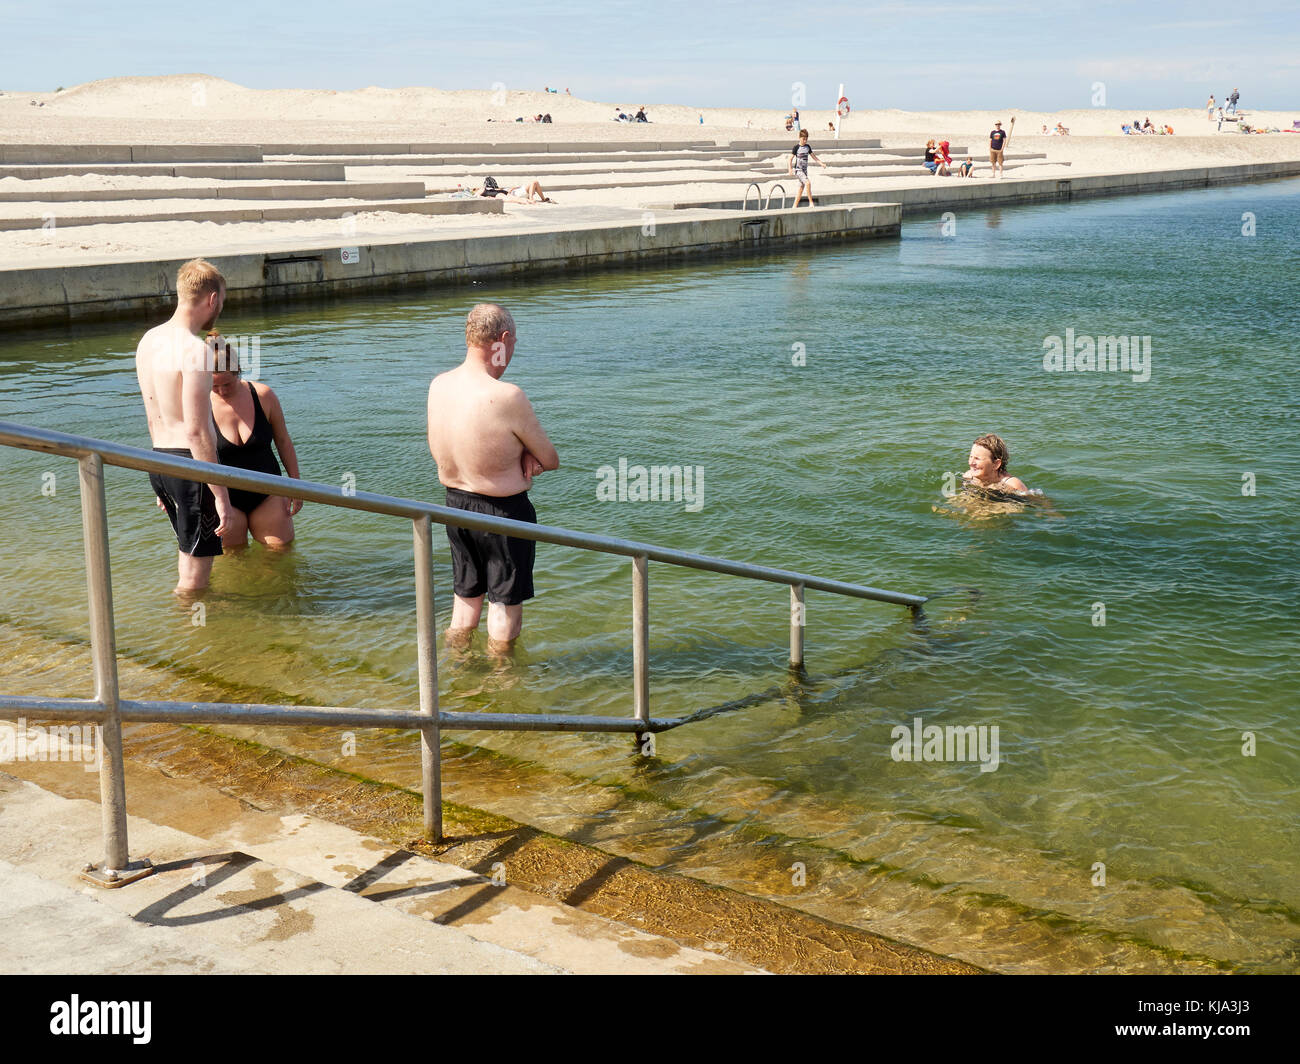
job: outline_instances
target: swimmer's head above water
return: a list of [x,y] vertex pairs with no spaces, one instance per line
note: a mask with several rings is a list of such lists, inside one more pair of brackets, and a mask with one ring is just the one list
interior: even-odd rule
[[989,433],[979,437],[972,445],[968,459],[968,470],[964,475],[964,479],[984,487],[1023,492],[1029,491],[1024,483],[1016,477],[1008,476],[1009,452],[1005,443],[998,435]]

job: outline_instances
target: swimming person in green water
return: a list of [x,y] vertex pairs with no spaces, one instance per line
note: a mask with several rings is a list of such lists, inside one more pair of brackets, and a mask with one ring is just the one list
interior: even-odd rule
[[1009,457],[1007,446],[999,436],[990,433],[979,437],[972,445],[968,459],[969,469],[963,476],[964,481],[969,485],[992,490],[1021,493],[1030,491],[1021,480],[1006,474]]

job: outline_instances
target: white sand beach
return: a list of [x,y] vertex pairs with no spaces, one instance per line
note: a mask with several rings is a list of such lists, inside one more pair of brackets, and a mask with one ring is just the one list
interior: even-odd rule
[[[550,92],[371,88],[351,92],[249,89],[206,74],[104,79],[53,93],[0,93],[0,144],[286,144],[314,143],[485,144],[560,142],[614,145],[629,152],[658,142],[760,140],[769,144],[754,161],[769,164],[759,183],[766,189],[784,172],[785,110],[692,108],[641,101],[596,102]],[[1050,113],[1027,109],[913,112],[865,109],[852,111],[840,128],[843,139],[879,138],[883,146],[913,152],[930,136],[968,150],[976,162],[976,180],[988,180],[986,137],[995,120],[1011,129],[1008,176],[1061,177],[1300,159],[1300,132],[1245,134],[1207,121],[1204,108],[1160,111],[1088,109]],[[215,201],[180,199],[180,190],[212,183],[196,177],[78,172],[40,179],[0,175],[0,218],[53,219],[46,227],[0,231],[0,255],[10,267],[94,260],[101,257],[166,257],[188,250],[335,238],[338,218],[286,221],[160,221],[68,226],[58,219],[202,209]],[[562,208],[586,211],[588,216],[664,203],[735,199],[753,174],[666,159],[661,162],[476,164],[439,160],[347,167],[347,181],[424,181],[427,196],[439,196],[494,174],[503,185],[537,178]],[[835,146],[829,109],[806,108],[800,116],[814,146],[830,154],[830,168],[812,170],[817,193],[873,195],[873,191],[934,182],[909,155],[880,170],[858,165],[865,157]],[[367,202],[348,223],[348,233],[358,241],[429,237],[453,231],[493,232],[510,219],[543,225],[552,207],[507,202],[503,215],[435,216],[395,212]],[[1297,111],[1243,112],[1254,126],[1289,130],[1300,117]],[[1173,136],[1123,136],[1120,125],[1148,115],[1155,125],[1173,127]],[[644,102],[650,123],[613,122],[617,108],[631,114]],[[103,201],[103,192],[130,189],[133,198]],[[1071,130],[1070,136],[1042,136],[1059,121]],[[549,112],[552,124],[513,120]],[[81,202],[67,197],[78,189],[98,193]],[[171,199],[149,199],[150,189],[169,189]]]

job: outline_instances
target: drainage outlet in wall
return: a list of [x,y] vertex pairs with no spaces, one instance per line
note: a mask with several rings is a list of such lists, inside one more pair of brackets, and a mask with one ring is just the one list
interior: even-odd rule
[[324,274],[322,256],[267,256],[264,260],[264,281],[270,285],[279,285],[317,283],[323,280]]

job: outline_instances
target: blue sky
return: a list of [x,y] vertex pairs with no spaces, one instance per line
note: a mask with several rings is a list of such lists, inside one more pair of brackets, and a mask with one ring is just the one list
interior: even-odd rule
[[0,90],[46,90],[112,76],[207,73],[255,88],[439,87],[488,89],[497,81],[511,88],[570,87],[575,95],[607,102],[786,108],[794,81],[806,84],[809,106],[829,106],[842,79],[855,107],[918,109],[1034,108],[1056,110],[1091,106],[1094,82],[1105,83],[1106,105],[1122,109],[1200,106],[1210,90],[1219,97],[1239,85],[1244,108],[1300,108],[1300,7],[1295,3],[1166,2],[932,2],[775,4],[770,2],[585,0],[490,1],[321,0],[308,4],[228,0],[210,4],[121,0],[106,4],[0,0]]

